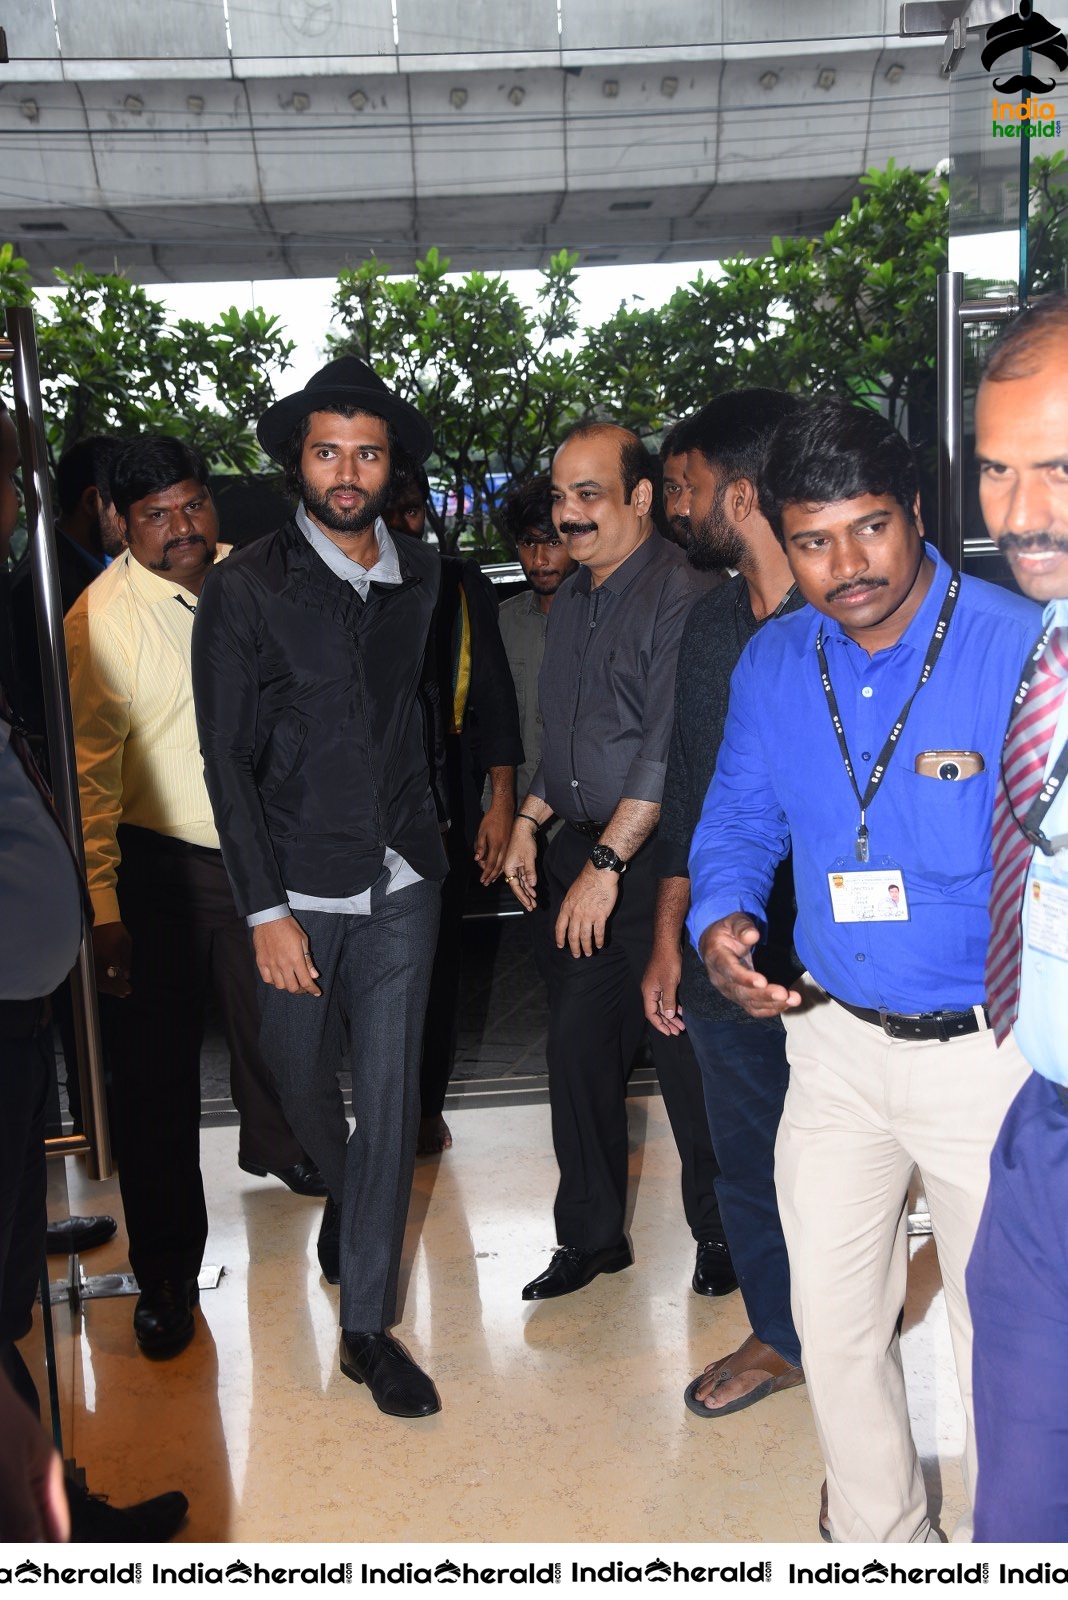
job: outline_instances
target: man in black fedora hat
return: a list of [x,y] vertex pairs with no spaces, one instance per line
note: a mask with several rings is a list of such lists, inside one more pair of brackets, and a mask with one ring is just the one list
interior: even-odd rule
[[[435,690],[424,657],[439,584],[438,557],[417,541],[392,538],[380,513],[433,448],[428,423],[359,359],[335,359],[261,418],[257,435],[301,501],[282,529],[237,551],[204,585],[193,633],[194,690],[207,782],[234,896],[251,929],[262,990],[262,1043],[292,1127],[322,1171],[329,1191],[318,1245],[323,1276],[341,1284],[341,1369],[356,1382],[366,1382],[379,1408],[396,1416],[427,1416],[441,1408],[433,1383],[387,1331],[396,1318],[398,1271],[415,1155],[421,1037],[446,863],[432,779]],[[343,1064],[350,1068],[356,1127],[350,1139],[337,1076]]]

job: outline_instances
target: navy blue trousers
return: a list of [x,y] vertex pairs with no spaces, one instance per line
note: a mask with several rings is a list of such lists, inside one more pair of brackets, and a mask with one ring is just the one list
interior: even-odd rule
[[791,1314],[789,1266],[774,1186],[774,1148],[789,1076],[783,1028],[759,1022],[714,1021],[686,1012],[686,1028],[701,1071],[706,1109],[719,1174],[714,1183],[724,1231],[753,1333],[791,1364],[801,1364],[800,1345]]
[[1068,1542],[1068,1386],[1064,1381],[1065,1352],[1068,1348],[1068,1110],[1051,1082],[1033,1072],[1011,1105],[992,1154],[990,1187],[967,1271],[967,1288],[974,1329],[973,1367],[978,1476],[974,1523],[974,1539],[986,1542]]

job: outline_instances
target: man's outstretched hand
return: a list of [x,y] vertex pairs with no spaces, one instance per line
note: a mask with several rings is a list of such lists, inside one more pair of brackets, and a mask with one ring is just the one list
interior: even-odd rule
[[722,994],[756,1018],[768,1018],[802,1005],[802,995],[797,991],[772,983],[754,968],[752,953],[761,936],[759,928],[748,914],[737,911],[705,928],[698,947],[711,982]]

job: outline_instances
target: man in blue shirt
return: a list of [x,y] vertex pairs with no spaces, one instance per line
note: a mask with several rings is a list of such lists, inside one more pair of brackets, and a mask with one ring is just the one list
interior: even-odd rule
[[[1045,297],[1011,325],[989,354],[976,412],[981,504],[987,527],[1025,593],[1045,603],[1042,650],[1034,649],[1016,677],[1029,685],[1013,702],[996,811],[988,997],[992,1027],[1007,1049],[1014,1040],[1033,1070],[1010,1109],[992,1154],[989,1192],[968,1271],[968,1290],[975,1330],[974,1381],[979,1474],[975,1523],[977,1540],[1062,1542],[1068,1539],[1068,1393],[1058,1380],[1068,1329],[1068,797],[1062,780],[1048,797],[1068,740],[1068,317],[1068,294]],[[1037,844],[1021,832],[1026,825],[1041,835]]]
[[[937,1242],[961,1395],[970,1414],[971,1336],[963,1276],[985,1195],[989,1154],[1006,1108],[1027,1071],[1018,1052],[997,1052],[983,1010],[992,798],[1009,697],[1038,618],[1031,605],[979,581],[958,578],[923,540],[914,465],[898,432],[870,410],[825,401],[779,424],[759,484],[761,510],[785,548],[798,588],[813,609],[782,618],[751,641],[734,672],[727,726],[690,855],[690,932],[715,986],[755,1016],[783,1015],[791,1073],[776,1149],[776,1186],[790,1265],[794,1319],[827,1473],[829,1523],[821,1531],[839,1541],[933,1541],[923,1476],[911,1435],[897,1334],[907,1271],[906,1201],[913,1170],[922,1175]],[[752,967],[774,870],[792,843],[797,908],[795,947],[807,971],[794,988],[775,983]],[[969,1429],[963,1470],[970,1492],[975,1464]]]

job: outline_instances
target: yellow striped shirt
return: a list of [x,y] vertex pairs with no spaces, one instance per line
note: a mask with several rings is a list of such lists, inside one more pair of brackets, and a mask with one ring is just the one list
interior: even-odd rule
[[[140,565],[127,550],[83,592],[67,614],[64,623],[70,680],[88,884],[98,924],[121,921],[115,887],[120,852],[115,831],[121,821],[213,849],[220,846],[204,781],[191,686],[190,647],[196,597],[177,583]],[[216,560],[229,553],[230,546],[219,545]]]

